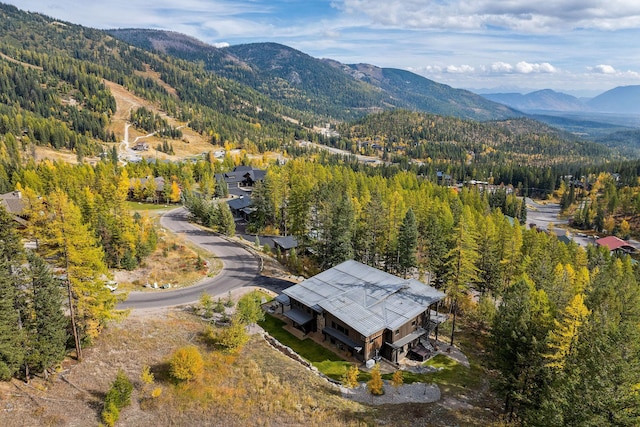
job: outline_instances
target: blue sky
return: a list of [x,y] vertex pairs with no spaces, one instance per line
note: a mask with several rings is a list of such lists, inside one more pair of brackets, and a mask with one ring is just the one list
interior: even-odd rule
[[303,0],[153,0],[0,0],[30,11],[38,12],[63,20],[95,28],[155,28],[181,32],[218,46],[267,41],[285,44],[318,58],[331,58],[344,63],[363,63],[409,70],[438,82],[461,88],[524,92],[548,88],[576,95],[591,96],[617,86],[640,85],[640,0],[555,0],[547,1],[515,0]]

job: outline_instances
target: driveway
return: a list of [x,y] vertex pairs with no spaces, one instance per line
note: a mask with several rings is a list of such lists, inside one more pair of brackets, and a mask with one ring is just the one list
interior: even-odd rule
[[206,292],[212,295],[223,295],[231,290],[246,286],[258,286],[279,292],[293,283],[260,275],[260,257],[252,253],[239,243],[227,239],[215,233],[204,230],[188,222],[186,209],[180,208],[170,211],[163,215],[160,222],[163,227],[177,234],[181,234],[195,244],[217,256],[222,262],[223,266],[219,274],[212,278],[208,278],[191,287],[171,290],[160,290],[149,292],[130,292],[127,300],[118,305],[118,309],[155,309],[192,303],[198,301],[202,293]]

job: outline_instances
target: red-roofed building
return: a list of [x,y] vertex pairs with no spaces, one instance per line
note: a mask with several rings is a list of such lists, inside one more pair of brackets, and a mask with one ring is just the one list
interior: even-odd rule
[[613,252],[631,253],[635,251],[635,248],[627,242],[614,236],[606,236],[608,237],[601,238],[595,241],[598,246],[602,246],[608,249]]

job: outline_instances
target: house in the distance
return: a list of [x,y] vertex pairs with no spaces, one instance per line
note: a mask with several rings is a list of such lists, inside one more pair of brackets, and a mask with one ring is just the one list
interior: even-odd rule
[[617,254],[629,254],[635,252],[635,248],[627,242],[614,236],[608,236],[599,239],[595,241],[596,245],[600,246],[605,247],[610,251]]
[[250,166],[235,166],[234,171],[216,174],[216,180],[221,180],[227,183],[229,189],[241,187],[251,187],[258,181],[262,181],[266,174],[266,170],[256,169]]
[[247,196],[242,196],[230,199],[227,203],[231,211],[232,215],[236,218],[241,218],[245,220],[249,220],[250,215],[256,210],[252,206],[251,198]]
[[298,247],[298,242],[296,238],[292,236],[284,236],[280,237],[274,237],[273,240],[274,246],[276,250],[283,254],[287,254],[290,250]]
[[24,212],[26,205],[25,201],[22,197],[22,192],[18,190],[3,194],[0,194],[0,206],[4,207],[4,208],[21,227],[26,226],[26,222],[24,218]]
[[435,305],[445,294],[415,279],[404,279],[352,260],[349,260],[284,290],[290,308],[283,313],[290,321],[292,326],[301,330],[306,334],[320,334],[338,348],[349,352],[361,361],[383,357],[392,362],[397,362],[415,347],[420,346],[420,340],[428,338],[428,334],[443,318],[434,311]]

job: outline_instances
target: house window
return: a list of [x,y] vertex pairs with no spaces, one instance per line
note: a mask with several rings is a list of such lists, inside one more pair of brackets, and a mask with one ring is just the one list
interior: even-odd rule
[[399,330],[395,330],[395,335],[399,335],[400,331]]
[[343,326],[332,321],[332,327],[342,333],[348,336],[349,334],[349,329]]
[[413,320],[412,322],[412,326],[415,326],[416,324],[416,320]]

